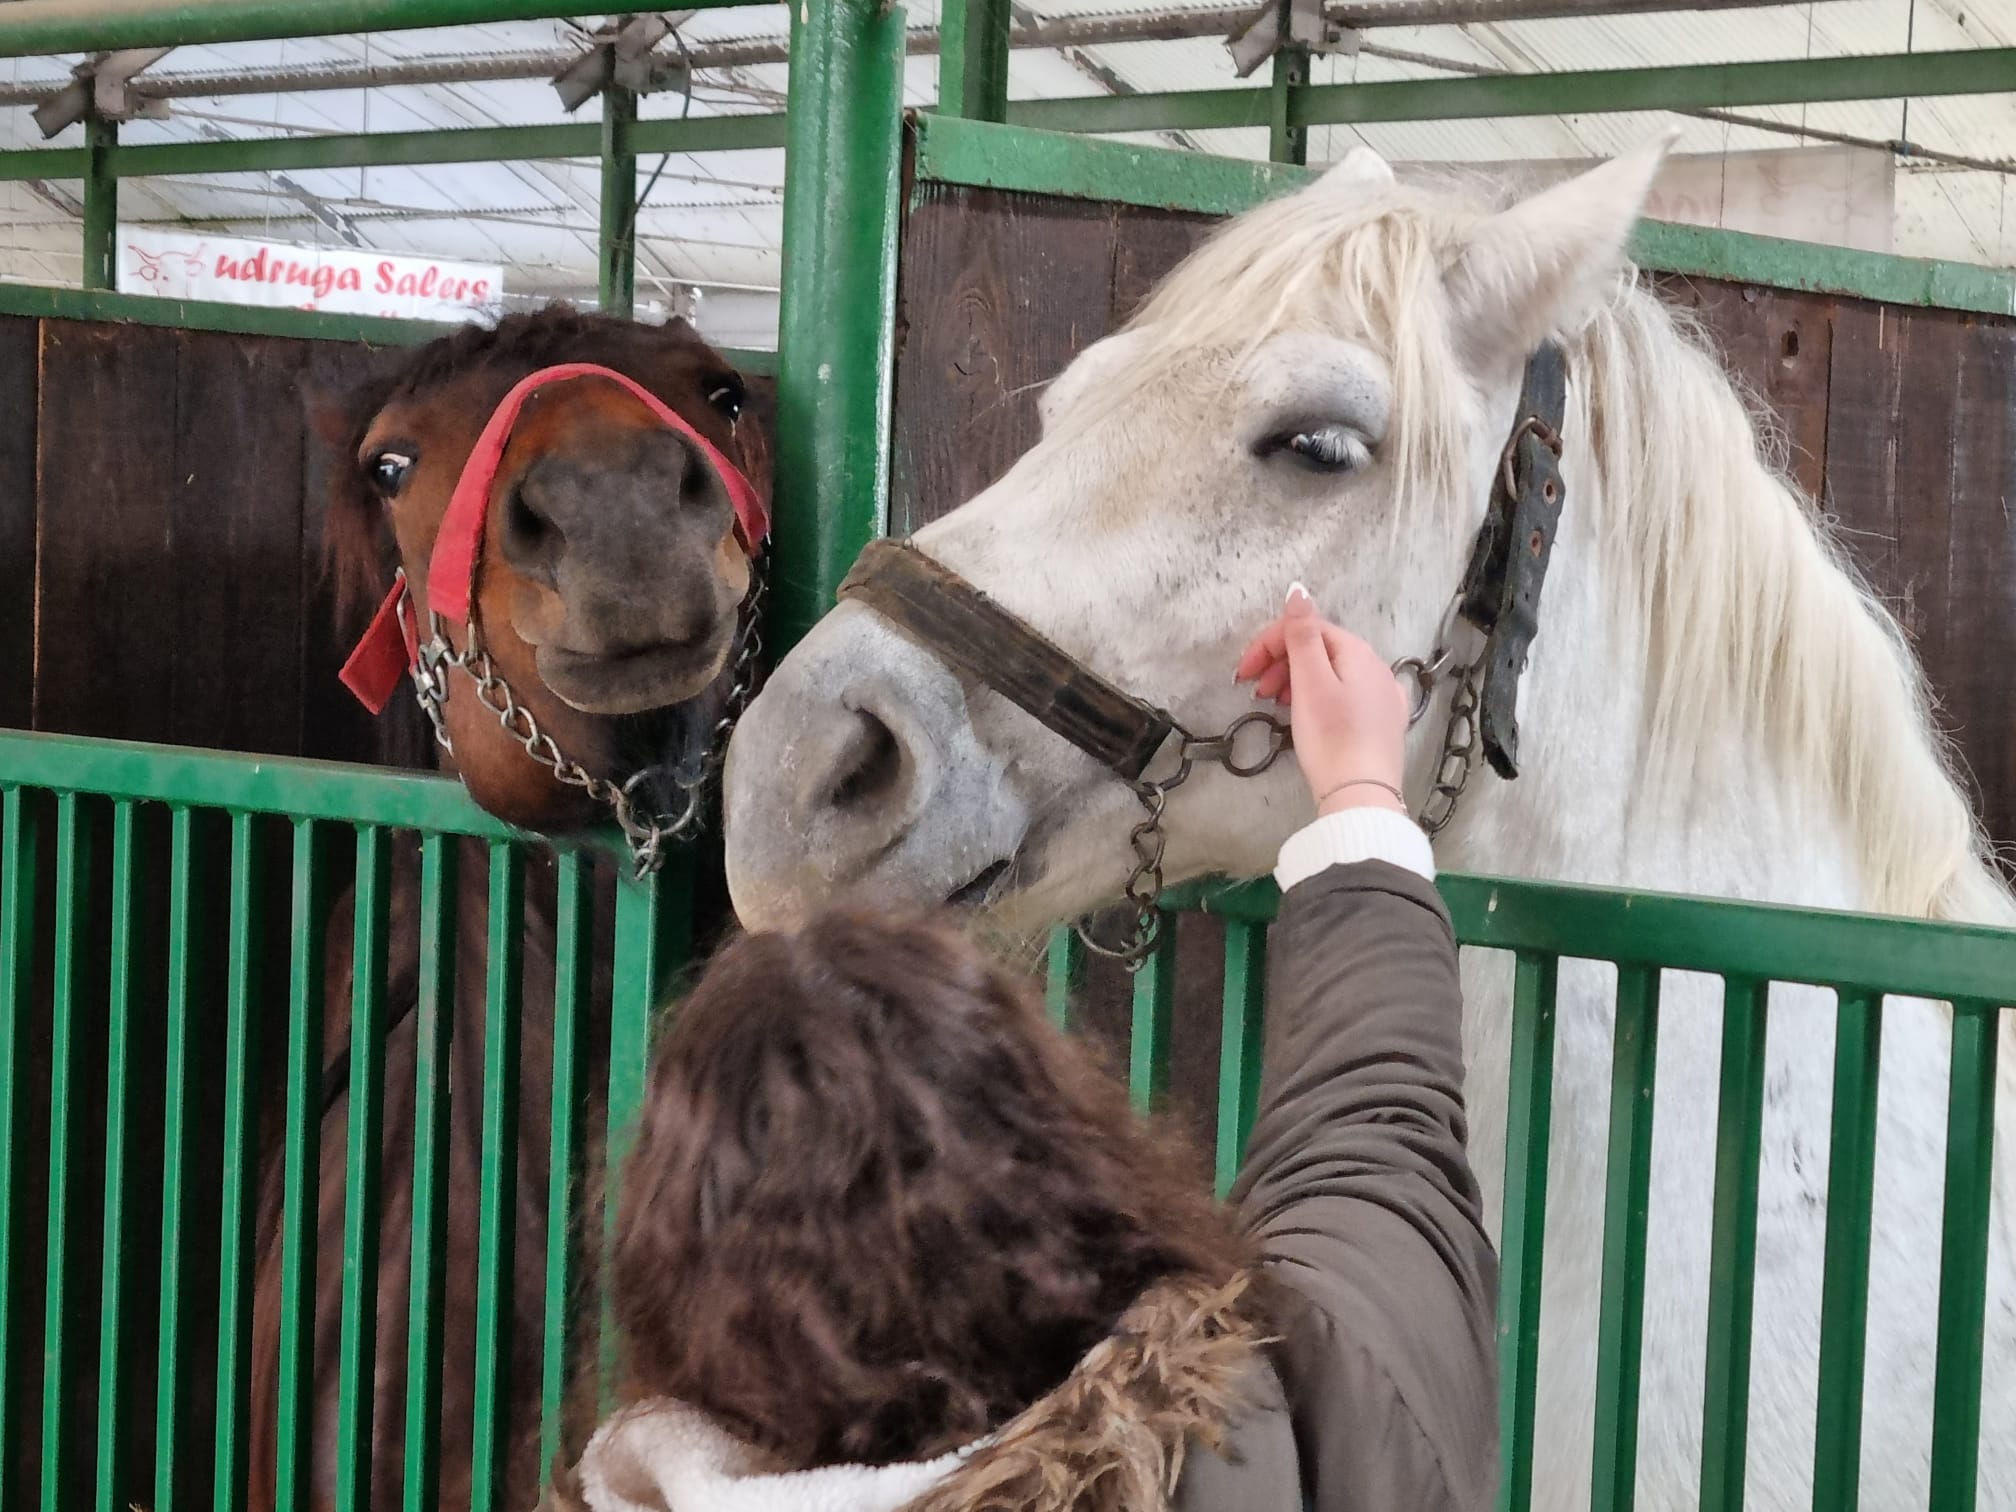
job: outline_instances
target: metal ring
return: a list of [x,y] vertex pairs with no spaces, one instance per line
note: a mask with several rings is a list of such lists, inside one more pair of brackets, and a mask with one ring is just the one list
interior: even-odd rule
[[[1225,770],[1235,777],[1247,778],[1263,774],[1277,761],[1292,739],[1289,728],[1266,711],[1251,711],[1234,720],[1222,734],[1222,755],[1218,758]],[[1242,763],[1237,759],[1236,742],[1241,731],[1256,724],[1264,725],[1268,733],[1268,744],[1253,763]]]
[[1410,729],[1417,725],[1427,712],[1432,701],[1434,685],[1440,671],[1446,664],[1449,655],[1446,651],[1437,656],[1433,665],[1419,657],[1403,657],[1391,664],[1390,671],[1396,679],[1411,683],[1408,724]]

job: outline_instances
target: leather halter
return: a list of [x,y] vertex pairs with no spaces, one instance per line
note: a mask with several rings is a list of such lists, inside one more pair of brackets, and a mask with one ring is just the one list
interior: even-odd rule
[[[1232,740],[1253,714],[1213,741],[1189,736],[1171,713],[1116,686],[981,591],[907,542],[883,539],[866,547],[837,595],[866,604],[948,665],[1002,695],[1063,739],[1139,789],[1148,765],[1174,734],[1183,735],[1181,774],[1194,759],[1216,759],[1237,776],[1258,775],[1279,751],[1282,737],[1256,762],[1233,761]],[[1483,654],[1462,673],[1482,676],[1480,727],[1485,756],[1504,778],[1516,777],[1518,682],[1538,626],[1538,602],[1565,496],[1558,467],[1566,400],[1566,359],[1559,347],[1548,342],[1526,364],[1516,423],[1501,453],[1488,511],[1452,610],[1486,637]],[[1412,662],[1425,684],[1456,666],[1445,646],[1429,662]]]
[[[696,446],[724,485],[735,515],[739,540],[753,561],[769,533],[768,509],[746,474],[686,419],[635,380],[611,368],[589,363],[565,363],[537,370],[516,383],[493,410],[463,466],[431,551],[427,576],[427,602],[437,627],[443,623],[467,624],[472,617],[473,581],[495,478],[515,423],[529,397],[548,385],[588,377],[611,381],[643,403],[658,421]],[[338,676],[373,715],[382,712],[403,675],[418,667],[421,645],[417,612],[402,570]]]

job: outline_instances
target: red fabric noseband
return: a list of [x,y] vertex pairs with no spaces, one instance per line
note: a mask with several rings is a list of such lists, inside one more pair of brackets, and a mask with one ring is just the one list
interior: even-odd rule
[[[769,533],[769,516],[764,502],[745,473],[680,414],[627,375],[596,364],[568,363],[537,370],[517,383],[492,412],[463,467],[438,532],[427,570],[427,594],[430,611],[444,623],[466,623],[470,620],[473,579],[495,476],[517,419],[531,394],[548,385],[588,376],[613,382],[644,404],[661,423],[695,445],[724,484],[736,518],[737,536],[753,560]],[[373,714],[380,712],[395,690],[401,674],[416,663],[418,648],[417,616],[402,572],[339,675],[344,684]]]

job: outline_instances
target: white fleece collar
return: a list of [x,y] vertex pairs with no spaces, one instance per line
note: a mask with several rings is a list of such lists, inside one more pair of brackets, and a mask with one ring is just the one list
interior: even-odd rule
[[845,1465],[785,1474],[756,1472],[752,1450],[695,1409],[663,1398],[640,1403],[611,1418],[594,1436],[578,1468],[579,1486],[593,1512],[896,1512],[947,1478],[979,1445],[972,1446],[932,1460],[877,1467]]

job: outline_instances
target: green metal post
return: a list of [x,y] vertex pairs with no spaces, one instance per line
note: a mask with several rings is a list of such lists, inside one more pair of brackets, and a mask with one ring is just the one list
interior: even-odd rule
[[1269,129],[1269,159],[1275,162],[1303,165],[1307,163],[1308,127],[1291,121],[1292,95],[1309,82],[1309,56],[1306,50],[1285,42],[1286,20],[1285,3],[1283,9],[1284,43],[1274,57],[1270,96]]
[[86,118],[85,169],[83,179],[83,253],[82,286],[87,289],[112,289],[115,282],[114,260],[118,211],[118,180],[112,161],[118,134],[116,123],[93,114]]
[[604,89],[602,99],[599,261],[599,304],[603,313],[629,319],[634,313],[635,255],[635,231],[637,207],[636,153],[630,137],[638,109],[635,91],[613,83]]
[[829,607],[838,583],[863,545],[884,530],[887,519],[905,13],[901,6],[874,0],[803,0],[792,13],[787,170],[784,200],[776,481],[780,510],[775,547],[772,612],[778,644],[788,647]]
[[943,0],[940,22],[939,113],[974,119],[1003,122],[1007,113],[1010,12],[1009,0]]

